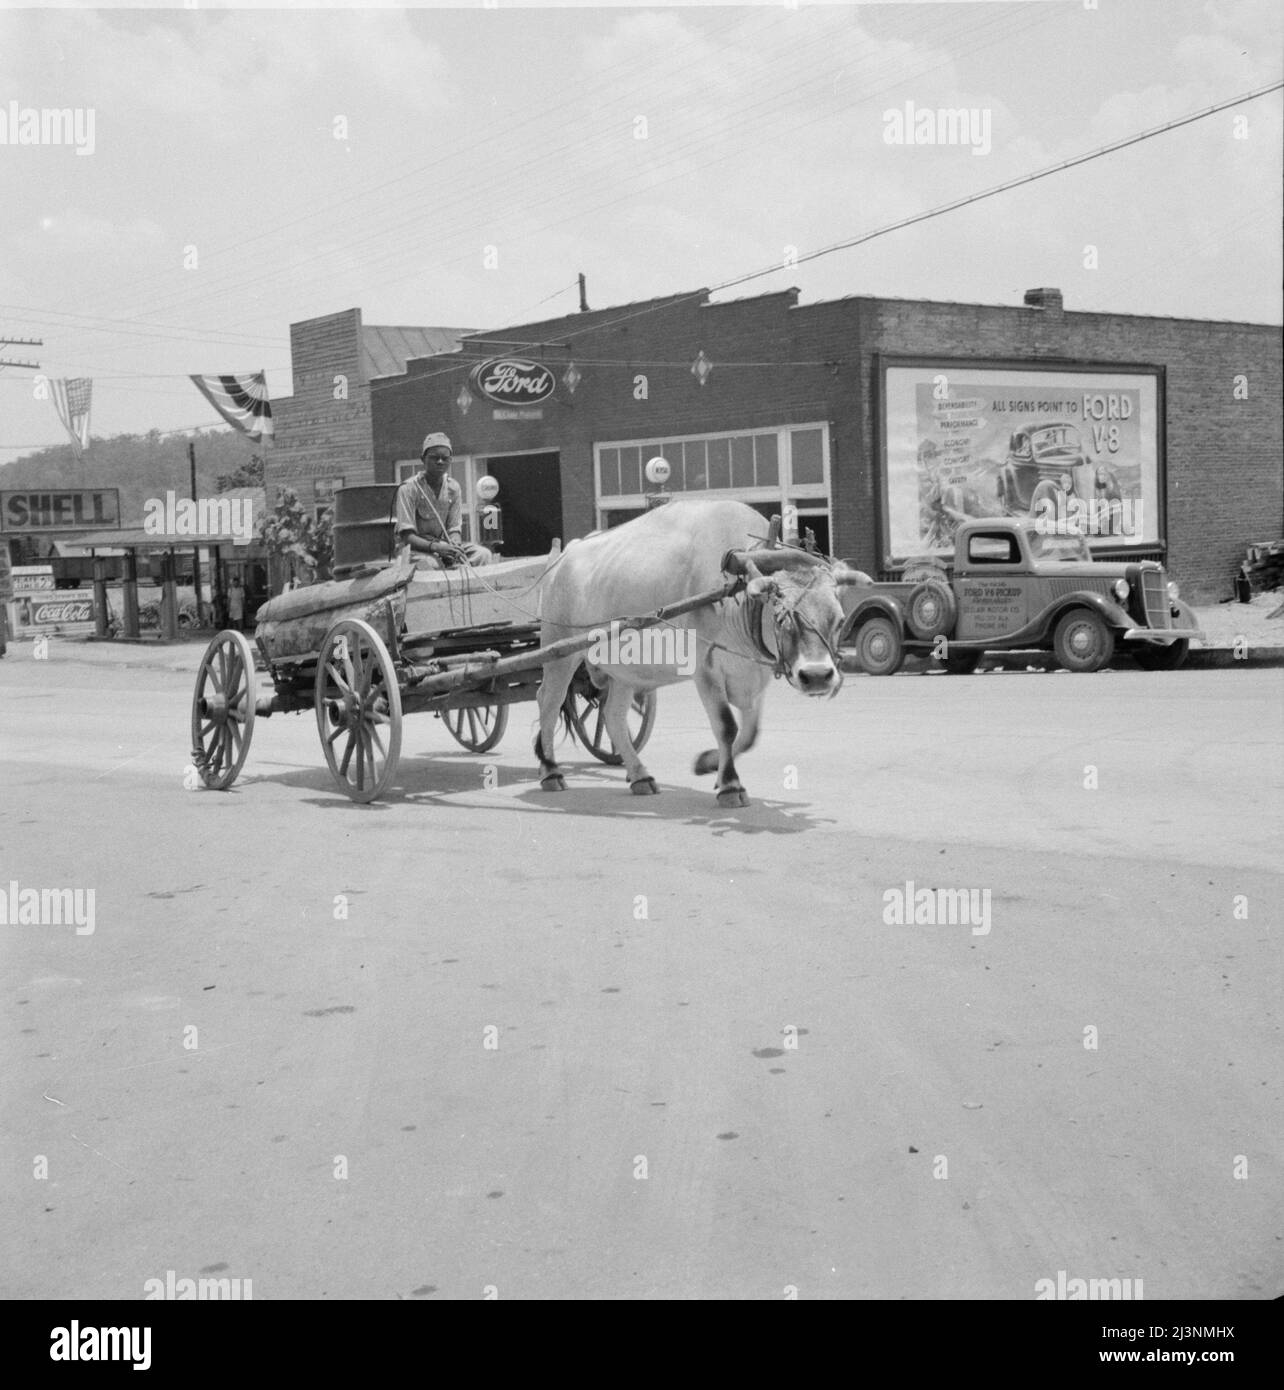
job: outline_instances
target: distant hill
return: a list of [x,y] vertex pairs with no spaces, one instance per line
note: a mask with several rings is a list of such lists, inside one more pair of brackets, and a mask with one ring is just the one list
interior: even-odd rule
[[142,525],[144,501],[152,497],[163,497],[168,489],[183,497],[189,495],[190,477],[187,446],[190,438],[195,444],[198,494],[214,495],[218,478],[246,467],[260,447],[241,433],[228,429],[214,429],[192,435],[151,432],[144,435],[120,435],[104,438],[92,437],[84,458],[77,462],[71,444],[49,447],[0,466],[0,490],[112,487],[120,489],[122,521],[126,527]]

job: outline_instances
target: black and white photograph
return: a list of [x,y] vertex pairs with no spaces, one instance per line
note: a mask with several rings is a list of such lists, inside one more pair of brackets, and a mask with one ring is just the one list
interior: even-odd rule
[[30,1307],[34,1365],[88,1360],[165,1373],[195,1369],[249,1310],[161,1310],[161,1303],[337,1304],[335,1328],[383,1327],[375,1302],[850,1302],[870,1330],[893,1304],[953,1304],[1046,1330],[1082,1303],[1064,1364],[1235,1362],[1252,1308],[1284,1297],[1284,913],[1283,10],[1272,0],[410,1],[406,3],[0,3],[0,1232],[0,1298]]

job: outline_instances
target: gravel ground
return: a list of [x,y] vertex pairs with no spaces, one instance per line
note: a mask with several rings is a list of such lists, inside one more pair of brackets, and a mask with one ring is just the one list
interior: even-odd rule
[[1231,647],[1238,636],[1244,636],[1251,646],[1284,646],[1284,614],[1276,618],[1268,616],[1284,605],[1284,591],[1278,590],[1256,594],[1250,604],[1232,602],[1196,609],[1199,623],[1207,638],[1206,645],[1214,647]]

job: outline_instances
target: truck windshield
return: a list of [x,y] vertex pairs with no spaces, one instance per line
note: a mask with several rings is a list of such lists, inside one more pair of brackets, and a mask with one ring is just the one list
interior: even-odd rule
[[1039,560],[1064,561],[1091,561],[1092,557],[1084,537],[1078,534],[1046,535],[1033,530],[1029,536],[1030,549],[1032,558]]

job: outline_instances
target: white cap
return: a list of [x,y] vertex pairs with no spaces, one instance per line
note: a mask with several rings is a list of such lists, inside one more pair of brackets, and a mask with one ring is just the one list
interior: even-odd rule
[[427,435],[424,439],[421,449],[421,457],[432,448],[445,448],[453,453],[453,447],[449,438],[445,433],[435,432]]

